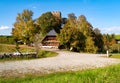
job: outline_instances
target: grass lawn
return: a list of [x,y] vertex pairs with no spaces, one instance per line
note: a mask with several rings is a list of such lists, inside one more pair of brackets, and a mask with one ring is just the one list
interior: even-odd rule
[[120,59],[120,54],[113,54],[109,57],[112,58],[116,58]]
[[24,77],[17,77],[3,78],[5,77],[1,78],[0,79],[0,83],[120,83],[120,64],[116,65],[103,68],[96,69],[82,70],[84,71],[69,72],[57,73],[45,75],[42,76],[38,75],[27,75]]
[[[113,58],[120,59],[120,54],[111,54],[109,58]],[[102,56],[106,58],[108,57],[106,56]]]
[[[9,53],[16,52],[15,45],[12,45],[0,44],[0,53]],[[38,56],[40,58],[50,57],[55,56],[59,55],[58,54],[58,53],[48,51],[40,50]],[[15,57],[17,58],[7,58],[1,59],[0,57],[0,63],[1,61],[5,61],[18,60],[26,60],[33,59],[37,59],[39,58],[28,57],[20,57],[22,58],[18,57],[19,58]],[[35,49],[33,47],[29,47],[24,45],[21,45],[20,48],[20,52],[35,52]]]
[[120,33],[119,35],[115,35],[116,40],[117,39],[120,39]]
[[[4,44],[0,44],[0,53],[2,53],[6,52],[7,53],[16,52],[15,45]],[[34,48],[33,47],[29,47],[25,45],[20,45],[20,51],[23,52],[30,52],[34,51]]]

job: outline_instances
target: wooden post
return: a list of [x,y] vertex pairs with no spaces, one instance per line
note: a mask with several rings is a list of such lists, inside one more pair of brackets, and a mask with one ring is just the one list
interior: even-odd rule
[[107,57],[109,57],[109,51],[107,49]]

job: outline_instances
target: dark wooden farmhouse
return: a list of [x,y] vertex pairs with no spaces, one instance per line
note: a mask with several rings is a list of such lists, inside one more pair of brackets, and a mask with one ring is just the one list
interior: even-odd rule
[[58,48],[59,44],[59,42],[56,38],[57,32],[56,34],[55,30],[51,30],[44,38],[42,41],[42,47],[45,48]]
[[[56,38],[57,33],[56,33],[54,29],[52,29],[45,37],[42,41],[42,47],[47,48],[58,48],[59,44],[59,42]],[[55,12],[51,12],[53,16],[54,16],[59,19],[61,19],[61,12],[57,11]]]

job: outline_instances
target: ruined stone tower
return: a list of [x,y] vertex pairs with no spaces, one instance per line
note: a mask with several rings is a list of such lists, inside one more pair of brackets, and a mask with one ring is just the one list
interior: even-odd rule
[[52,15],[58,18],[61,18],[61,12],[59,11],[54,11],[50,13],[54,14]]

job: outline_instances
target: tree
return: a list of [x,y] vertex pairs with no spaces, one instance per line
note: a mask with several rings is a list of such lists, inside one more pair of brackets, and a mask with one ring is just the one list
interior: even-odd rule
[[95,40],[95,44],[98,48],[98,51],[101,52],[104,50],[104,46],[103,37],[99,29],[97,28],[95,28],[94,31],[95,35],[95,39],[93,40]]
[[89,53],[96,53],[98,49],[98,47],[93,44],[95,43],[92,38],[93,37],[88,37],[86,40],[86,44],[85,51]]
[[84,45],[85,40],[85,36],[80,32],[78,28],[76,28],[76,18],[74,14],[68,14],[68,18],[63,28],[62,30],[61,28],[60,35],[59,33],[57,37],[60,42],[60,45],[64,45],[65,47],[65,48],[69,49],[72,48],[72,50],[77,51],[83,51],[85,46],[84,47],[85,43]]
[[37,19],[37,22],[36,20],[37,25],[41,28],[41,33],[44,35],[46,35],[50,30],[55,29],[56,32],[60,32],[60,28],[62,28],[60,26],[61,22],[56,18],[58,17],[52,16],[54,15],[50,12],[47,12],[43,14]]
[[39,34],[37,33],[34,37],[34,41],[33,42],[35,46],[36,53],[36,57],[38,57],[39,53],[40,48],[41,50],[41,44],[43,38],[45,38],[41,35],[43,34]]
[[[86,17],[84,15],[81,15],[78,17],[78,20],[77,20],[77,27],[84,35],[86,38],[85,44],[87,44],[85,45],[86,46],[85,49],[86,49],[86,52],[93,52],[94,51],[94,52],[97,52],[98,48],[96,44],[96,35],[95,35],[95,32],[93,31],[93,28],[92,25],[87,21]],[[91,46],[93,46],[93,48]],[[90,44],[89,44],[90,43]],[[90,48],[91,47],[91,48]]]
[[57,37],[60,42],[60,45],[64,45],[65,47],[65,48],[69,49],[72,48],[72,50],[77,51],[83,51],[85,46],[84,47],[85,38],[83,34],[76,28],[72,27],[65,26],[63,27],[65,28],[61,29],[61,33],[60,34],[59,33]]
[[112,45],[116,44],[115,36],[116,35],[112,34],[111,35],[110,45]]
[[84,35],[82,35],[84,34],[80,32],[77,28],[73,28],[72,33],[71,46],[72,48],[73,46],[73,50],[77,51],[82,52],[84,51],[85,43],[85,39],[86,39]]
[[57,39],[60,41],[60,45],[64,45],[65,47],[65,48],[69,49],[70,47],[70,40],[72,36],[72,32],[71,34],[72,30],[72,28],[68,27],[63,27],[65,28],[61,29],[60,34],[57,35]]
[[94,34],[92,28],[93,28],[91,24],[89,23],[84,15],[80,15],[78,18],[77,22],[77,26],[80,30],[86,37],[91,36],[91,37],[95,35]]
[[104,34],[103,37],[104,45],[104,49],[105,51],[108,50],[111,52],[115,52],[117,50],[115,48],[117,47],[116,43],[115,36],[114,34],[108,35],[110,34]]
[[74,27],[76,27],[77,19],[77,18],[74,13],[70,13],[69,15],[68,13],[68,18],[67,23],[69,23],[69,26]]
[[72,48],[71,47],[77,51],[83,51],[95,53],[98,51],[102,51],[103,47],[101,46],[103,46],[102,35],[99,30],[100,29],[97,29],[93,30],[93,28],[91,24],[89,23],[84,15],[79,16],[77,20],[77,17],[73,14],[75,13],[70,13],[72,14],[68,14],[68,18],[63,27],[63,28],[58,36],[59,41],[60,39],[60,44],[65,46],[68,49]]
[[110,48],[109,45],[110,47],[109,40],[109,36],[104,34],[103,37],[104,46],[104,50],[108,50]]
[[63,25],[67,22],[67,18],[62,18],[62,23]]
[[21,14],[19,13],[16,18],[16,22],[14,24],[14,28],[12,29],[12,33],[16,40],[22,40],[24,43],[29,44],[32,42],[33,42],[33,38],[35,33],[37,32],[39,28],[37,27],[36,26],[34,22],[34,20],[32,20],[32,18],[33,12],[29,10],[24,10]]

